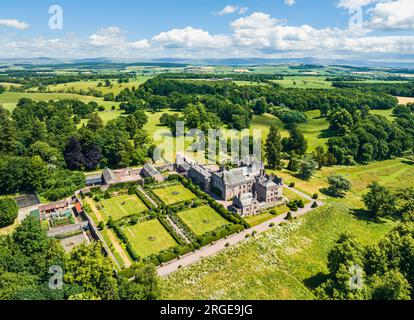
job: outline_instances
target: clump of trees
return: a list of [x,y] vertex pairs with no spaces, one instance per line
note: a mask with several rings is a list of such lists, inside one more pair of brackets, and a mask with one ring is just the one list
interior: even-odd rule
[[357,112],[351,113],[345,110],[339,110],[331,115],[330,119],[331,125],[331,129],[339,135],[329,139],[328,144],[330,153],[334,155],[338,164],[348,165],[352,165],[356,163],[368,163],[374,161],[379,161],[402,155],[405,152],[412,152],[414,147],[414,117],[410,108],[404,107],[398,107],[394,112],[396,116],[395,122],[391,123],[384,117],[376,115],[368,115],[363,117]]
[[18,215],[18,207],[15,200],[13,199],[7,198],[3,198],[5,199],[0,199],[0,228],[6,227],[13,224]]
[[336,175],[332,175],[327,178],[329,186],[327,190],[329,194],[334,196],[337,197],[344,197],[349,190],[350,192],[350,190],[352,186],[350,181],[343,176],[338,174],[334,174]]
[[370,246],[363,246],[353,237],[347,234],[341,235],[328,256],[328,279],[316,289],[317,296],[322,299],[347,300],[411,300],[414,294],[414,267],[413,263],[414,259],[413,243],[414,227],[412,223],[405,223],[397,227],[378,243]]

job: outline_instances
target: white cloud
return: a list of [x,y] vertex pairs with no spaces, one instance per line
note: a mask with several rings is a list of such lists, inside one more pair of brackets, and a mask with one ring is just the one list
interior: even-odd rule
[[[414,55],[414,35],[394,35],[386,36],[382,33],[374,33],[372,29],[361,30],[355,29],[324,28],[320,29],[307,25],[288,25],[285,21],[262,12],[254,12],[247,16],[238,18],[231,22],[231,31],[227,34],[211,34],[206,30],[189,26],[185,28],[168,30],[152,37],[147,39],[128,39],[132,36],[120,28],[115,26],[99,29],[89,37],[83,38],[71,35],[48,39],[43,37],[21,39],[12,34],[6,34],[0,38],[0,56],[29,57],[43,56],[76,58],[81,57],[139,57],[143,58],[170,57],[193,58],[252,57],[275,58],[286,57],[349,58],[357,58],[382,55],[382,57],[401,56],[411,59]],[[391,18],[396,12],[392,6],[386,10],[388,18],[381,20],[381,25],[394,26],[410,26],[406,19]],[[384,7],[375,5],[370,12],[373,22],[375,17],[381,17],[379,13],[385,11]],[[390,4],[397,1],[387,2]]]
[[227,6],[222,9],[222,10],[215,12],[213,12],[214,15],[221,16],[232,14],[236,13],[243,14],[247,13],[248,9],[247,7],[241,7],[237,5],[227,5]]
[[296,1],[294,0],[285,0],[285,4],[289,6],[290,6],[294,5]]
[[233,33],[233,45],[242,48],[250,49],[254,48],[255,52],[280,52],[287,51],[302,52],[303,55],[334,54],[338,52],[377,53],[414,54],[414,36],[369,36],[361,30],[330,28],[316,29],[308,25],[296,26],[290,26],[280,25],[279,20],[263,13],[254,13],[248,17],[238,19],[232,23]]
[[370,10],[371,16],[369,23],[371,28],[382,29],[410,29],[414,30],[414,0],[397,0],[395,1],[378,3]]
[[201,29],[196,29],[192,27],[187,27],[183,29],[175,29],[165,32],[163,32],[158,35],[153,37],[153,41],[157,42],[163,46],[173,48],[182,47],[191,48],[189,47],[202,48],[214,48],[225,47],[229,46],[231,42],[228,36],[220,35],[210,35],[209,32],[205,31]]
[[340,0],[338,4],[338,7],[349,9],[360,8],[380,1],[382,0]]
[[0,26],[11,27],[11,28],[20,29],[25,29],[29,28],[29,24],[20,21],[16,19],[0,19]]
[[118,44],[124,40],[124,36],[122,30],[118,27],[107,27],[109,28],[104,28],[100,29],[94,34],[89,37],[90,43],[91,45],[99,47],[109,47],[114,46]]
[[240,18],[235,21],[234,20],[231,24],[232,28],[237,29],[262,29],[274,26],[276,24],[283,22],[283,20],[276,19],[267,14],[260,12],[254,12],[249,16]]
[[133,49],[146,49],[150,47],[151,46],[150,42],[146,39],[145,39],[134,42],[129,42],[127,46]]
[[221,10],[213,13],[216,15],[221,16],[229,14],[233,14],[234,13],[238,10],[238,6],[230,5],[229,4]]

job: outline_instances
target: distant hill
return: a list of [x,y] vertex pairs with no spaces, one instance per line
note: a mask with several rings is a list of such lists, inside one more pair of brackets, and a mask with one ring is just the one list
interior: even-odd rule
[[76,59],[57,59],[45,57],[39,57],[37,58],[14,58],[12,59],[0,58],[0,65],[32,65],[41,66],[45,65],[49,66],[58,65],[102,65],[106,64],[127,65],[156,65],[169,66],[204,65],[229,66],[247,66],[270,65],[323,65],[359,67],[398,68],[403,68],[414,69],[414,62],[394,62],[368,61],[332,59],[319,59],[310,57],[302,58],[283,58],[277,59],[255,58],[237,58],[215,59],[191,59],[169,58],[147,59],[118,59],[102,57],[98,58]]

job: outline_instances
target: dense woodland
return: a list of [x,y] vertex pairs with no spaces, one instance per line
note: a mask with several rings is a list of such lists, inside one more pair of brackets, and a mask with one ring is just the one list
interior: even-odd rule
[[363,83],[347,82],[339,81],[337,82],[333,82],[333,86],[340,88],[346,88],[357,89],[364,92],[369,92],[386,93],[395,96],[414,97],[414,82],[404,83]]
[[[96,112],[98,105],[93,102],[86,104],[77,100],[62,100],[55,102],[37,102],[27,99],[21,99],[16,108],[11,114],[5,109],[0,106],[0,125],[1,129],[0,150],[0,172],[2,176],[0,184],[0,189],[3,194],[38,191],[49,200],[57,200],[73,193],[84,185],[84,175],[78,171],[87,170],[93,170],[99,167],[122,167],[141,164],[145,161],[150,144],[150,140],[147,133],[142,129],[148,119],[145,113],[141,110],[109,122],[105,125]],[[78,126],[81,118],[89,118],[86,125]]]

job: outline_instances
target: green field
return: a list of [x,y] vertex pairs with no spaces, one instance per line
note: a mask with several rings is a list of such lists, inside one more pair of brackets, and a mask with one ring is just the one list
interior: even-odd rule
[[[409,187],[414,187],[414,163],[406,159],[398,159],[388,160],[380,162],[371,163],[367,165],[347,166],[337,166],[328,168],[324,168],[316,173],[309,181],[304,181],[296,177],[286,170],[279,171],[275,171],[276,174],[284,179],[285,183],[296,182],[295,188],[311,196],[315,193],[319,193],[321,199],[337,202],[342,202],[354,208],[362,207],[361,196],[367,192],[367,187],[371,182],[376,181],[390,188]],[[328,185],[326,178],[333,174],[341,174],[351,181],[352,185],[352,189],[344,199],[333,199],[326,196],[320,192],[322,188],[326,188]]]
[[333,89],[332,82],[326,80],[326,77],[312,76],[285,76],[283,80],[273,80],[271,81],[277,83],[286,88],[312,89]]
[[393,110],[391,109],[387,110],[371,110],[370,113],[375,115],[379,115],[385,117],[390,121],[392,122],[396,119],[395,118],[393,115]]
[[207,232],[215,230],[215,229],[224,225],[229,224],[229,222],[223,218],[209,206],[202,206],[200,207],[181,212],[177,214],[180,219],[198,236],[200,236]]
[[101,206],[102,206],[101,210],[105,216],[105,220],[109,219],[110,215],[114,220],[118,220],[131,215],[140,213],[148,209],[142,201],[135,195],[126,195],[124,196],[115,196],[110,199],[105,199],[101,201]]
[[162,280],[162,289],[163,299],[229,299],[233,300],[268,299],[314,299],[313,289],[323,280],[327,270],[327,256],[330,249],[341,233],[348,232],[354,235],[364,244],[371,244],[376,242],[394,227],[393,222],[379,223],[374,223],[361,219],[350,213],[346,206],[338,204],[320,208],[305,216],[250,240],[229,248],[215,256],[206,258],[194,265],[179,271]]
[[62,84],[52,85],[48,86],[48,91],[59,92],[65,92],[73,90],[77,92],[82,91],[80,90],[87,91],[90,89],[94,89],[103,93],[103,94],[112,93],[115,95],[119,94],[121,91],[127,88],[131,89],[134,87],[136,88],[152,77],[149,76],[140,76],[137,80],[132,80],[128,83],[124,83],[120,84],[118,83],[118,79],[114,79],[110,80],[113,87],[97,87],[100,81],[103,85],[105,82],[104,80],[82,81],[73,82]]
[[159,252],[163,250],[168,249],[174,247],[178,244],[157,219],[152,220],[148,221],[131,226],[125,227],[124,231],[128,238],[133,248],[140,257],[146,257]]
[[[320,113],[319,110],[313,110],[305,113],[308,118],[308,123],[299,124],[298,127],[304,135],[308,142],[309,147],[308,152],[314,151],[317,146],[325,146],[327,141],[330,136],[329,127],[329,123],[325,117],[320,117]],[[253,116],[251,124],[251,129],[258,129],[262,130],[262,138],[264,142],[268,134],[271,125],[275,125],[281,133],[282,137],[286,137],[289,135],[288,130],[285,129],[285,126],[282,121],[278,118],[268,114],[259,116],[257,115]]]
[[13,111],[16,105],[21,98],[26,98],[31,99],[35,101],[48,101],[52,100],[55,101],[65,99],[77,99],[86,103],[94,101],[103,106],[109,111],[112,105],[119,106],[119,103],[107,101],[103,101],[103,98],[99,98],[90,96],[86,96],[77,94],[61,93],[32,93],[10,92],[6,92],[0,95],[0,102],[4,107],[10,111]]
[[196,199],[196,197],[192,192],[180,184],[178,185],[164,187],[152,190],[161,200],[163,202],[167,205],[171,205],[179,202]]

